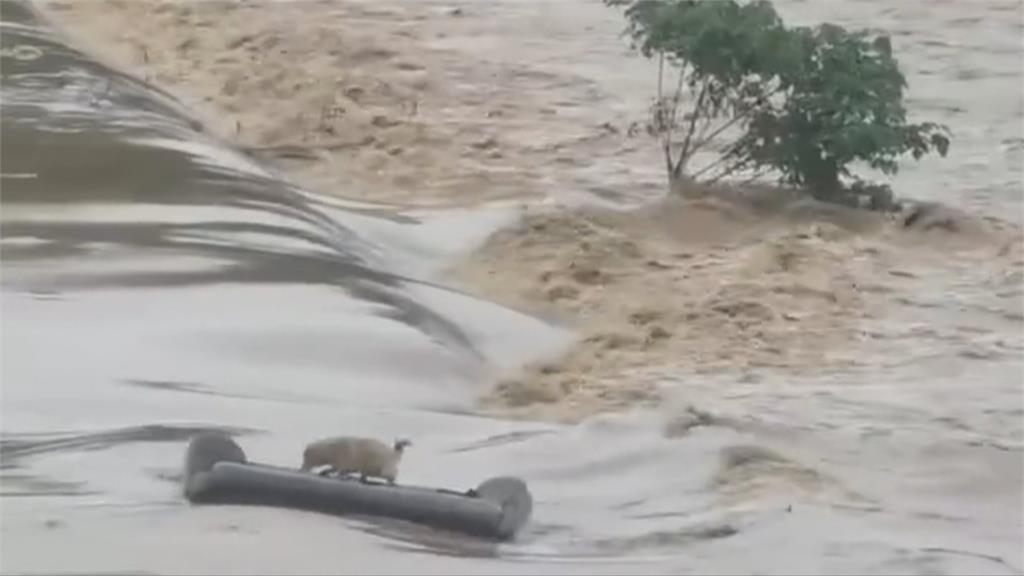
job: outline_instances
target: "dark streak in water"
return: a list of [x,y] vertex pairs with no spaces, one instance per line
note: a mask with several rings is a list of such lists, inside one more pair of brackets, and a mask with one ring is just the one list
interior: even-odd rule
[[4,497],[26,497],[45,496],[49,497],[62,496],[77,496],[97,494],[97,491],[85,489],[85,483],[79,482],[72,482],[29,474],[13,473],[5,473],[0,476],[1,484],[0,494]]
[[626,552],[651,548],[675,547],[691,543],[714,539],[727,538],[738,534],[739,530],[732,526],[725,524],[684,529],[677,531],[657,531],[631,538],[619,538],[597,541],[593,543],[595,547],[605,553]]
[[123,384],[154,390],[205,395],[227,398],[307,404],[313,403],[321,404],[325,401],[320,398],[279,397],[263,396],[252,394],[233,393],[219,391],[212,387],[202,384],[190,382],[138,379],[124,380]]
[[463,447],[451,450],[450,452],[455,453],[465,452],[524,441],[535,436],[554,433],[550,430],[537,430],[535,431],[520,431],[492,436],[481,441],[473,443]]
[[498,556],[498,547],[494,542],[444,530],[419,526],[411,523],[391,519],[363,518],[365,524],[360,528],[364,531],[384,539],[383,546],[390,549],[410,552],[461,558],[494,558]]
[[183,442],[189,440],[193,435],[204,432],[214,431],[234,436],[259,433],[259,430],[242,428],[210,426],[168,425],[153,424],[149,425],[134,426],[99,432],[36,435],[20,434],[6,434],[0,437],[0,455],[5,467],[16,465],[18,459],[43,453],[76,450],[99,450],[122,444],[141,442]]
[[926,547],[920,549],[921,552],[943,554],[959,555],[966,557],[971,557],[985,560],[999,564],[1010,569],[1015,574],[1019,574],[1021,570],[1004,559],[1000,557],[992,555],[968,551],[958,550],[941,547]]
[[231,398],[256,399],[263,399],[258,396],[220,392],[202,384],[186,382],[162,381],[140,379],[126,380],[124,383],[128,385],[164,391],[171,391],[197,394]]

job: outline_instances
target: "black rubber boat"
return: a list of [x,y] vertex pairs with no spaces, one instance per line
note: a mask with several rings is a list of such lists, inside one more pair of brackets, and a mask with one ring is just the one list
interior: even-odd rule
[[191,438],[185,460],[184,495],[192,504],[235,504],[285,507],[338,515],[355,514],[394,518],[496,540],[510,540],[528,520],[532,510],[532,498],[524,481],[515,477],[494,477],[465,492],[423,487],[365,483],[355,480],[331,478],[297,470],[248,462],[242,448],[228,436],[220,433],[206,432]]

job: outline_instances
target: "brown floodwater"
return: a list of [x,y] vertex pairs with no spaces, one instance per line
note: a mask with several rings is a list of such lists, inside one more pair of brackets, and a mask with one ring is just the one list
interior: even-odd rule
[[[752,370],[745,379],[679,372],[661,374],[670,404],[595,418],[575,426],[491,419],[474,413],[474,402],[491,377],[504,368],[558,354],[571,336],[563,329],[439,284],[429,274],[459,246],[472,245],[516,215],[504,205],[453,212],[391,210],[319,197],[291,184],[273,169],[199,131],[190,113],[166,94],[88,58],[38,21],[23,3],[2,0],[2,227],[2,365],[0,369],[0,570],[6,573],[566,573],[1021,573],[1024,381],[1021,272],[953,262],[939,268],[928,261],[892,280],[915,297],[863,322],[860,356],[843,370],[795,379]],[[870,2],[782,2],[786,18],[868,23],[893,30],[903,42],[917,108],[950,123],[959,137],[953,158],[908,167],[898,178],[910,194],[1005,217],[1021,213],[1021,8],[1017,2]],[[179,498],[180,466],[188,436],[210,428],[233,432],[251,459],[298,466],[299,446],[318,436],[348,432],[415,439],[402,464],[402,482],[462,489],[503,473],[525,478],[535,498],[533,519],[515,542],[499,545],[398,524],[277,509],[190,507]],[[486,9],[490,28],[443,40],[454,49],[473,41],[494,57],[532,59],[551,45],[527,42],[513,48],[502,28],[528,28],[564,50],[543,62],[552,79],[585,73],[600,78],[608,90],[641,90],[625,69],[602,64],[623,47],[617,38],[596,45],[566,32],[575,20],[603,30],[620,28],[620,16],[597,3],[571,0],[538,10],[530,2],[493,2]],[[662,422],[679,411],[676,402],[714,414],[679,438],[664,435]],[[605,164],[575,173],[586,182],[636,177]]]

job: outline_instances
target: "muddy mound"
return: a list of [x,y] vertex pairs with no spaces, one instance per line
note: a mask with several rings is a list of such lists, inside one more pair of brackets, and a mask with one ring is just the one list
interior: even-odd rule
[[[898,281],[912,270],[947,258],[949,242],[921,242],[917,227],[945,212],[935,208],[906,225],[907,216],[873,214],[796,198],[756,202],[742,196],[717,198],[669,199],[626,212],[593,208],[528,212],[518,226],[495,233],[478,253],[453,271],[457,278],[506,304],[574,327],[580,334],[575,345],[559,362],[530,366],[500,382],[483,402],[514,415],[541,415],[571,421],[595,412],[661,402],[656,371],[744,375],[752,370],[769,370],[783,374],[808,375],[851,368],[863,361],[864,319],[883,318],[896,293],[911,289]],[[963,257],[976,258],[979,250],[1012,259],[1016,245],[1008,231],[964,215],[957,227],[939,232],[965,251]]]
[[858,284],[879,265],[881,251],[868,239],[832,223],[779,225],[761,220],[748,211],[725,212],[705,202],[670,208],[681,212],[679,229],[699,219],[710,234],[690,240],[686,233],[676,234],[666,220],[649,220],[650,207],[632,213],[589,210],[529,214],[518,227],[498,232],[470,262],[455,271],[459,278],[512,306],[575,326],[581,332],[576,345],[560,362],[528,367],[523,373],[501,382],[485,402],[520,408],[533,404],[561,404],[573,415],[659,400],[657,388],[652,381],[639,381],[630,373],[648,366],[684,366],[695,372],[742,371],[753,366],[805,373],[842,364],[855,345],[855,324],[865,312]]

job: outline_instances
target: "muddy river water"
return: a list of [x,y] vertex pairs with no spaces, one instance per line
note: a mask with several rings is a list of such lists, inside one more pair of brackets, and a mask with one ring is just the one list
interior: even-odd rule
[[[865,324],[867,359],[853,368],[804,381],[780,380],[768,373],[743,381],[665,373],[679,400],[719,415],[718,425],[696,425],[681,438],[664,434],[662,410],[646,409],[599,417],[574,426],[486,418],[473,411],[482,386],[502,369],[561,352],[572,336],[565,330],[434,282],[431,272],[516,216],[512,205],[458,211],[390,210],[314,195],[204,132],[176,100],[72,49],[21,2],[2,0],[2,126],[2,499],[0,567],[4,573],[653,573],[1021,573],[1023,455],[1021,270],[999,274],[966,262],[893,280],[911,286],[916,298]],[[525,478],[535,498],[534,517],[517,541],[502,546],[388,523],[261,508],[191,508],[179,497],[179,466],[188,435],[210,427],[231,431],[253,460],[298,466],[298,445],[339,430],[415,439],[402,464],[402,482],[462,488],[503,473]],[[850,2],[842,18],[868,20],[916,39],[913,65],[932,67],[912,92],[923,110],[943,112],[960,135],[964,152],[949,163],[911,166],[899,177],[911,193],[1019,221],[1021,198],[1020,4],[976,1],[961,14],[950,2]],[[831,2],[787,2],[787,16],[818,20]],[[508,26],[523,14],[519,2],[494,5]],[[974,80],[968,93],[950,87],[965,74]],[[570,1],[552,7],[552,19],[568,17]],[[607,83],[629,83],[609,71]]]

